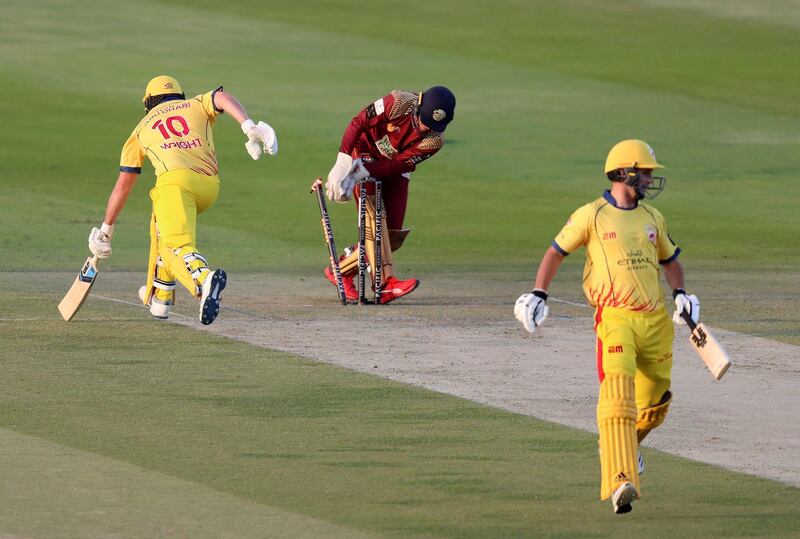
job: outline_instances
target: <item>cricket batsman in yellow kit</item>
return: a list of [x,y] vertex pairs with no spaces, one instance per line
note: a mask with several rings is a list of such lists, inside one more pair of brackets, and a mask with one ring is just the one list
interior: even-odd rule
[[168,76],[157,76],[147,84],[143,101],[146,114],[134,129],[122,148],[118,179],[109,199],[102,227],[91,230],[88,248],[100,259],[111,255],[111,241],[115,222],[141,172],[145,156],[149,159],[155,171],[156,183],[150,194],[153,210],[150,227],[151,243],[146,284],[139,291],[140,298],[156,318],[167,318],[175,299],[176,281],[184,286],[192,296],[200,298],[199,320],[208,326],[218,316],[221,291],[226,287],[227,277],[222,269],[211,270],[196,246],[196,216],[214,205],[220,186],[212,129],[218,116],[226,112],[239,123],[248,140],[244,147],[255,161],[264,154],[275,155],[279,149],[274,129],[264,122],[254,123],[241,104],[221,88],[187,99],[178,81]]
[[680,251],[668,234],[665,220],[657,209],[639,202],[645,198],[655,198],[663,189],[666,178],[653,176],[653,170],[662,168],[648,143],[632,139],[617,143],[609,153],[604,169],[612,187],[599,198],[574,212],[546,252],[539,267],[533,291],[520,297],[515,306],[515,315],[531,334],[548,317],[547,290],[564,258],[582,246],[586,246],[586,260],[583,277],[583,289],[591,305],[595,307],[596,359],[600,384],[597,411],[601,472],[600,500],[611,498],[614,513],[628,513],[641,492],[639,477],[645,467],[637,446],[648,434],[665,420],[672,395],[670,389],[674,330],[664,304],[664,293],[660,284],[660,267],[672,289],[676,307],[673,319],[676,323],[685,323],[679,314],[686,310],[697,323],[699,316],[699,300],[685,293],[683,268],[677,259]]

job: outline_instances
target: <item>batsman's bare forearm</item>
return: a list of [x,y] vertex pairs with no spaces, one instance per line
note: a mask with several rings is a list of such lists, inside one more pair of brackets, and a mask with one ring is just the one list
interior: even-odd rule
[[249,115],[243,105],[232,95],[222,90],[218,90],[214,95],[214,106],[219,110],[221,110],[228,114],[240,124],[249,118]]
[[548,249],[542,259],[537,272],[534,288],[540,289],[546,291],[549,287],[565,257],[551,246]]
[[139,174],[130,172],[120,172],[117,181],[108,201],[105,216],[103,222],[112,226],[124,207],[128,197],[138,178]]
[[662,265],[662,268],[667,282],[672,290],[685,288],[684,281],[684,272],[682,266],[677,259]]

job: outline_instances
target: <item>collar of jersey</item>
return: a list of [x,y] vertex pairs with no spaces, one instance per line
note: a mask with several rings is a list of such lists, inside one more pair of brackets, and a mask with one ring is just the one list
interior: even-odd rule
[[177,96],[172,96],[174,97],[169,97],[164,99],[157,105],[153,108],[156,108],[161,105],[168,102],[175,100],[181,100],[181,98]]
[[618,206],[615,198],[611,195],[610,190],[606,190],[603,194],[603,198],[613,206],[618,209],[625,211],[637,209],[638,205],[638,200],[635,201],[635,205],[631,208],[623,208]]

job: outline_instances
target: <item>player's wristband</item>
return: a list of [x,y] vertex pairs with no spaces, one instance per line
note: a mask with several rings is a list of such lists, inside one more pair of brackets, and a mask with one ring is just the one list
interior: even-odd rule
[[545,301],[547,300],[548,296],[547,292],[545,290],[537,288],[535,288],[531,291],[533,295],[540,298]]
[[104,222],[101,226],[100,230],[107,236],[110,238],[113,234],[114,228],[115,225],[111,224],[110,225]]
[[673,299],[677,298],[678,295],[682,294],[686,295],[686,293],[685,289],[681,288],[677,288],[672,291],[672,293]]
[[242,131],[245,135],[247,135],[249,130],[257,125],[251,120],[253,119],[247,119],[241,123],[241,127]]

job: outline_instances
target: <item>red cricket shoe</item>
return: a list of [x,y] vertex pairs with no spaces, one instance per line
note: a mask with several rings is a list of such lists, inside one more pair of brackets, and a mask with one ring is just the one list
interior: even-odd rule
[[400,280],[393,276],[388,278],[382,287],[381,296],[381,304],[386,304],[391,302],[394,300],[410,293],[419,286],[419,280],[415,279]]
[[[348,301],[358,301],[358,293],[353,281],[353,277],[342,275],[343,286],[345,292],[345,296]],[[326,278],[336,287],[338,286],[333,272],[331,266],[327,266],[324,271]]]

